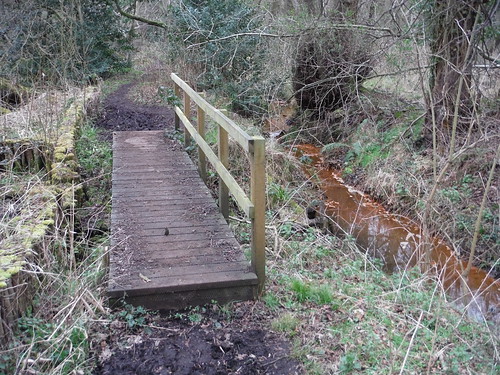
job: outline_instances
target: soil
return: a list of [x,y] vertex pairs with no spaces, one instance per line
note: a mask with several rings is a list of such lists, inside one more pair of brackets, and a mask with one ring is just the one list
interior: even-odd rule
[[259,302],[250,301],[235,304],[231,306],[229,315],[216,304],[188,311],[181,311],[168,316],[149,315],[140,328],[130,328],[129,320],[117,319],[113,321],[105,328],[94,335],[101,340],[95,342],[99,363],[94,375],[129,374],[189,374],[212,375],[235,374],[297,374],[301,373],[298,363],[290,357],[290,344],[278,335],[267,329],[265,320],[270,318],[263,313],[266,309]]
[[112,139],[112,131],[154,130],[173,129],[174,118],[174,114],[173,110],[167,107],[159,105],[150,105],[137,103],[130,98],[131,90],[137,83],[129,83],[121,86],[107,97],[104,103],[100,116],[97,120],[97,126],[109,131],[109,139]]
[[[112,320],[96,322],[91,339],[91,349],[97,359],[95,375],[128,374],[202,374],[206,375],[239,374],[243,375],[256,374],[298,374],[303,372],[299,363],[291,357],[291,344],[282,336],[270,330],[269,323],[273,318],[263,304],[257,300],[232,304],[227,310],[215,304],[184,311],[174,312],[168,315],[153,314],[128,306],[114,312]],[[131,99],[131,93],[134,88],[134,82],[122,86],[106,98],[97,125],[102,128],[104,138],[110,140],[114,131],[173,129],[174,113],[169,107],[141,104]]]

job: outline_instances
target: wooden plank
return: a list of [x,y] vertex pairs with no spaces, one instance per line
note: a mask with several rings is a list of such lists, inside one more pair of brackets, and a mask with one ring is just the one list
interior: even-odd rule
[[253,205],[251,201],[243,190],[238,184],[234,178],[220,161],[211,148],[197,133],[194,127],[178,108],[175,108],[178,114],[185,127],[190,133],[192,137],[202,150],[217,172],[229,189],[231,193],[240,207],[248,217],[253,217]]
[[173,311],[199,305],[203,305],[214,302],[221,304],[225,304],[234,301],[248,300],[256,298],[256,293],[252,287],[247,285],[239,286],[228,285],[220,287],[215,286],[208,289],[187,290],[179,291],[159,290],[152,291],[150,294],[142,294],[130,296],[123,293],[117,293],[117,296],[110,298],[110,302],[111,306],[118,305],[121,298],[126,296],[126,301],[133,305],[146,307],[151,310],[169,311]]
[[147,269],[143,269],[142,272],[135,272],[131,275],[127,275],[127,281],[134,285],[134,283],[142,286],[145,282],[143,278],[138,274],[141,274],[151,280],[170,278],[171,279],[184,279],[188,276],[193,275],[203,275],[204,280],[202,279],[204,283],[210,280],[213,275],[228,272],[242,271],[242,273],[248,271],[250,265],[245,262],[226,262],[218,258],[220,262],[200,265],[176,265],[171,267],[167,267]]
[[168,179],[177,179],[181,180],[182,178],[197,177],[199,178],[198,172],[195,170],[190,170],[182,171],[176,170],[178,171],[164,172],[144,172],[128,173],[124,172],[123,175],[121,174],[112,178],[112,181],[137,181],[156,180],[161,181],[160,177],[166,177],[166,173],[168,173]]
[[[132,180],[114,181],[113,183],[113,187],[137,187],[137,185],[138,179],[134,179]],[[189,185],[192,181],[199,181],[199,177],[195,176],[191,176],[193,177],[184,177],[178,180],[178,184],[185,184]],[[152,187],[155,186],[160,186],[164,183],[164,179],[148,179],[147,181],[148,185]]]
[[[171,234],[168,236],[157,236],[141,237],[146,245],[153,244],[168,244],[172,242],[178,242],[198,240],[202,240],[207,238],[207,234],[198,232],[196,233],[185,233]],[[210,236],[209,239],[214,241],[222,239],[226,239],[232,238],[230,233],[217,232]]]
[[[205,228],[213,226],[221,226],[225,224],[225,220],[218,218],[209,217],[202,221],[197,222],[179,221],[179,216],[173,215],[169,217],[161,216],[163,217],[153,216],[157,220],[151,220],[151,218],[146,216],[143,220],[136,217],[136,224],[142,228],[146,229],[163,228],[167,226],[171,229],[174,228],[199,228],[197,227]],[[121,224],[126,224],[128,220],[124,220],[123,223],[121,222],[119,217],[114,216],[114,225],[120,226]]]
[[[187,240],[176,242],[171,242],[167,244],[157,243],[155,244],[141,243],[141,246],[147,247],[149,252],[164,251],[168,250],[169,251],[175,251],[185,249],[187,250],[205,248],[214,248],[214,249],[226,247],[231,243],[231,238],[211,239],[207,239],[205,238],[200,240],[196,239]],[[125,246],[125,243],[121,243],[113,245],[113,249],[120,249]],[[140,239],[134,239],[138,242],[140,242]]]
[[[223,127],[219,126],[218,129],[218,156],[223,166],[227,169],[229,166],[229,145],[228,134]],[[229,216],[229,189],[222,178],[223,177],[219,177],[219,204],[220,210],[223,216],[227,219]]]
[[174,73],[172,73],[171,76],[172,80],[184,91],[184,95],[188,95],[197,105],[201,107],[206,114],[225,129],[235,141],[237,141],[245,151],[249,150],[249,142],[252,138],[235,123],[217,109],[212,106],[187,84]]
[[113,170],[117,171],[122,168],[124,173],[146,172],[144,171],[151,172],[166,172],[177,171],[187,169],[191,167],[192,163],[169,163],[168,165],[164,165],[158,164],[158,165],[146,163],[144,164],[135,164],[131,166],[132,161],[128,161],[124,160],[122,166],[115,165]]
[[[181,91],[180,87],[176,84],[174,82],[174,92],[176,97],[180,99],[181,95]],[[179,116],[175,115],[174,124],[174,129],[177,130],[179,129],[180,122],[178,117]]]
[[[112,300],[125,296],[127,302],[162,309],[196,304],[209,298],[227,302],[239,298],[255,298],[257,290],[257,279],[223,216],[219,212],[209,191],[196,174],[196,168],[192,162],[180,162],[188,156],[173,141],[164,139],[162,132],[124,132],[115,134],[115,141],[125,145],[114,148],[115,167],[113,173],[112,216],[112,232],[108,294]],[[166,153],[163,149],[170,143],[177,153]],[[153,158],[163,160],[169,167],[163,166]],[[170,231],[165,235],[166,226]]]
[[[172,205],[172,209],[180,209],[184,208],[189,209],[194,207],[198,204],[202,204],[203,201],[207,201],[211,203],[213,201],[213,197],[208,191],[206,195],[201,196],[191,191],[187,192],[185,196],[178,191],[172,190],[163,190],[159,191],[149,190],[140,190],[139,192],[145,196],[149,196],[146,200],[153,200],[158,202],[156,203],[167,202]],[[113,194],[112,199],[118,203],[121,202],[125,204],[129,201],[140,199],[137,195],[133,193],[134,187],[130,186],[128,191],[121,191]],[[187,198],[190,199],[184,202],[182,198]]]
[[[198,164],[200,176],[205,183],[207,179],[206,162],[206,157],[202,149],[198,145]],[[201,137],[205,140],[205,113],[199,105],[197,108],[197,130]]]
[[[255,285],[257,280],[252,273],[245,273],[238,270],[219,273],[204,274],[202,273],[195,273],[183,276],[169,277],[160,277],[151,279],[150,283],[139,277],[133,280],[140,283],[138,287],[128,289],[126,293],[130,296],[145,294],[151,294],[166,291],[173,292],[177,291],[206,289],[217,286],[253,285]],[[122,282],[114,283],[110,289],[112,296],[117,296],[116,292],[120,293],[124,286],[130,286],[135,285],[127,279]]]
[[[115,198],[112,202],[117,210],[123,209],[126,211],[133,208],[142,207],[146,204],[152,206],[151,210],[162,210],[167,211],[169,208],[178,204],[178,205],[187,209],[190,207],[202,205],[211,203],[210,199],[213,199],[209,196],[203,197],[188,197],[182,198],[182,195],[177,197],[171,197],[173,198],[166,197],[162,199],[158,199],[157,197],[148,197],[141,200],[138,197],[130,199],[128,198],[124,198],[120,201],[116,200],[120,198]],[[184,199],[184,202],[179,202],[180,199]],[[185,206],[186,204],[191,205],[189,206]]]
[[[191,108],[190,106],[191,102],[190,97],[185,91],[184,94],[184,109],[183,113],[186,118],[190,119],[191,115]],[[190,135],[187,129],[184,129],[184,147],[189,147],[191,142]]]

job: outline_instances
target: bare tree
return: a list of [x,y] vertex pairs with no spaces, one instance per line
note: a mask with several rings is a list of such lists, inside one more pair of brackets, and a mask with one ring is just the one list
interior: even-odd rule
[[[432,65],[430,86],[431,94],[431,101],[429,111],[430,117],[437,127],[449,135],[451,134],[455,106],[458,106],[458,116],[463,121],[458,121],[456,126],[458,130],[466,130],[471,123],[473,109],[474,105],[471,87],[472,83],[472,67],[476,57],[476,45],[478,41],[478,34],[489,20],[483,16],[483,24],[479,25],[481,13],[488,14],[485,9],[488,3],[496,3],[486,0],[434,0],[430,21],[430,29],[431,35],[430,48]],[[459,81],[462,81],[463,89],[459,91]]]

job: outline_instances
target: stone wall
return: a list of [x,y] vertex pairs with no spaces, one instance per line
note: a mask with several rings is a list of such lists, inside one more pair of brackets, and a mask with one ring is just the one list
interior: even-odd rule
[[75,98],[65,112],[59,128],[59,136],[53,143],[30,140],[6,140],[0,143],[0,170],[12,170],[30,172],[36,172],[45,179],[19,193],[22,197],[22,202],[11,217],[7,219],[0,235],[0,348],[5,347],[15,330],[17,318],[31,305],[37,286],[36,274],[43,259],[50,259],[52,238],[57,227],[57,222],[62,222],[65,209],[75,205],[80,185],[77,160],[75,150],[75,144],[79,129],[86,116],[87,110],[97,96],[97,90],[90,90],[85,94]]

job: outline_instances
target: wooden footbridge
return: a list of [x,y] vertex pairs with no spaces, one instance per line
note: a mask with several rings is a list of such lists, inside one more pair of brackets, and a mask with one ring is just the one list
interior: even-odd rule
[[[176,75],[172,74],[177,96],[184,98],[183,110],[176,106],[176,129],[183,123],[185,147],[195,141],[198,148],[198,171],[179,142],[169,139],[160,131],[116,132],[113,139],[112,216],[112,240],[110,258],[108,294],[112,303],[122,299],[129,303],[159,310],[173,310],[215,301],[222,303],[256,298],[263,291],[265,276],[265,150],[263,137],[250,136],[220,111],[213,107]],[[229,192],[252,224],[251,261],[246,260],[226,221],[229,214]],[[228,170],[229,152],[228,141],[230,135],[249,155],[251,175],[250,198],[236,182]],[[215,202],[205,184],[207,160],[211,163],[219,176],[219,207]],[[217,155],[205,141],[205,119],[208,115],[218,126]],[[196,126],[191,123],[191,105],[196,107]]]

